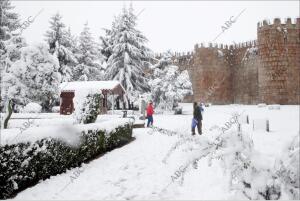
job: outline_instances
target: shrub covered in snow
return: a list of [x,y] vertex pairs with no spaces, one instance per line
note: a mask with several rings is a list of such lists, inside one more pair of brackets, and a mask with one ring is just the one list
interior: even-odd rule
[[54,101],[58,99],[58,87],[61,80],[61,76],[58,70],[59,65],[57,60],[54,56],[49,53],[48,46],[44,44],[38,44],[33,46],[24,47],[20,49],[21,54],[20,59],[15,62],[11,65],[10,70],[3,78],[3,90],[1,95],[4,100],[9,99],[14,99],[14,102],[18,105],[24,106],[30,102],[39,102],[45,111],[49,111],[54,103]]
[[224,132],[212,141],[204,138],[199,142],[187,139],[183,139],[177,143],[172,147],[163,161],[164,163],[170,156],[170,155],[174,150],[188,142],[192,142],[196,144],[195,151],[202,150],[196,157],[185,165],[181,167],[181,173],[176,179],[181,178],[182,183],[184,180],[184,176],[189,168],[193,165],[196,170],[198,161],[205,157],[208,157],[209,165],[211,165],[213,161],[219,161],[224,170],[225,176],[228,179],[229,189],[232,193],[232,199],[262,199],[266,200],[289,199],[299,199],[299,177],[300,179],[299,172],[299,136],[295,137],[292,142],[283,152],[283,156],[279,158],[277,163],[274,167],[274,161],[263,153],[256,151],[251,137],[247,133],[240,131],[233,131],[231,132]]
[[264,158],[262,154],[259,153],[254,150],[253,141],[247,133],[237,132],[231,132],[221,136],[216,144],[215,150],[211,156],[213,158],[220,159],[222,163],[224,168],[229,175],[229,182],[231,190],[235,193],[235,198],[242,199],[265,199],[270,200],[279,199],[281,195],[281,191],[279,183],[274,179],[273,174],[273,168],[270,162]]
[[78,146],[72,146],[61,140],[48,137],[34,142],[30,142],[13,144],[7,144],[0,147],[0,199],[5,199],[10,198],[18,192],[36,183],[40,180],[46,179],[53,175],[61,174],[68,169],[80,166],[84,162],[88,161],[103,153],[128,143],[132,138],[132,128],[131,124],[126,124],[117,128],[109,133],[101,129],[82,131],[80,137],[80,142]]
[[40,113],[42,110],[42,105],[41,107],[38,103],[30,102],[32,103],[28,103],[23,109],[22,112],[27,113]]
[[76,124],[77,123],[82,123],[84,124],[93,123],[96,121],[97,117],[100,113],[101,99],[102,95],[100,94],[95,93],[91,93],[86,96],[78,97],[75,100],[76,104],[75,105],[75,110],[74,115]]
[[300,139],[299,134],[298,134],[287,147],[283,152],[282,158],[278,161],[276,170],[277,169],[278,170],[277,174],[279,178],[284,185],[284,188],[288,196],[288,199],[299,200],[300,198]]
[[54,113],[59,113],[60,111],[60,106],[54,106],[54,108],[53,106],[51,111]]

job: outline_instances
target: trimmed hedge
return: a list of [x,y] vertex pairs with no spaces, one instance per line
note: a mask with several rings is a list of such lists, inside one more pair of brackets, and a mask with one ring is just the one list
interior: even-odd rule
[[81,137],[81,143],[77,147],[73,147],[60,140],[51,138],[47,138],[37,141],[34,143],[23,143],[1,146],[0,149],[0,199],[4,199],[11,198],[24,189],[35,184],[40,180],[46,179],[53,175],[61,174],[68,169],[80,166],[83,162],[87,162],[102,154],[115,148],[124,145],[132,140],[132,124],[126,124],[123,126],[119,126],[112,132],[108,134],[102,130],[82,132]]

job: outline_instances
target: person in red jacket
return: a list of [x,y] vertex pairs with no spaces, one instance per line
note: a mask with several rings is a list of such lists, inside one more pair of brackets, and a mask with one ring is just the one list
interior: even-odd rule
[[151,123],[151,127],[153,124],[153,115],[154,111],[152,102],[150,101],[148,105],[146,110],[147,112],[147,116],[148,122],[147,123],[147,127],[149,127]]

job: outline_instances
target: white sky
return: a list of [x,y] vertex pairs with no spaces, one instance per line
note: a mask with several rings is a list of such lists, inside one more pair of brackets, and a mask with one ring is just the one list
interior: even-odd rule
[[[138,27],[149,40],[148,46],[155,52],[162,52],[169,49],[180,52],[193,50],[194,43],[208,42],[212,41],[216,36],[222,32],[221,26],[232,16],[236,17],[241,12],[246,9],[238,18],[232,26],[219,36],[215,42],[228,44],[241,42],[256,39],[257,22],[267,19],[273,20],[273,18],[278,17],[282,19],[289,17],[294,18],[299,17],[299,1],[205,1],[132,1],[136,14],[145,9],[139,16],[138,21]],[[100,35],[103,35],[101,28],[109,28],[114,16],[118,14],[124,5],[129,5],[130,1],[23,1],[13,1],[12,3],[15,7],[15,11],[19,13],[21,18],[22,22],[30,16],[34,17],[42,9],[41,13],[27,29],[22,32],[28,43],[41,42],[44,38],[44,34],[49,26],[48,22],[51,16],[58,11],[63,17],[63,22],[70,27],[73,34],[78,35],[81,31],[85,22],[88,21],[91,30],[95,39],[98,39]]]

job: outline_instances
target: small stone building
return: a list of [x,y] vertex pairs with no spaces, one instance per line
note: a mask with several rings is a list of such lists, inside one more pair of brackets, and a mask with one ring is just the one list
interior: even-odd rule
[[76,95],[80,95],[83,93],[88,92],[90,91],[94,93],[98,93],[103,95],[103,97],[100,104],[101,104],[101,111],[99,111],[103,114],[107,113],[108,107],[107,100],[110,95],[112,99],[112,105],[115,105],[115,99],[119,100],[118,101],[123,99],[123,95],[125,94],[125,90],[121,84],[117,81],[77,81],[75,82],[65,82],[60,85],[60,114],[64,115],[68,115],[73,113],[74,109],[74,100],[73,100]]

